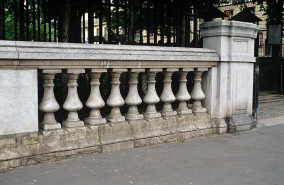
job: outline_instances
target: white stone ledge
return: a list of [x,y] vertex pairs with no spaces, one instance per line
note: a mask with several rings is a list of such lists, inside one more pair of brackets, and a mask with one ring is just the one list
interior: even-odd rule
[[[116,68],[120,68],[121,64],[125,68],[130,66],[134,68],[161,66],[161,62],[169,66],[187,66],[194,67],[199,65],[208,67],[217,65],[219,58],[215,50],[202,48],[192,48],[170,47],[148,46],[118,45],[100,45],[64,43],[53,43],[33,42],[11,41],[0,41],[0,52],[1,68],[9,66],[33,67],[42,66],[48,66],[51,68],[63,66],[78,65],[88,67],[98,66],[101,68],[108,68],[112,67]],[[191,66],[189,62],[197,62],[200,64],[195,64]],[[113,66],[107,63],[111,62]]]
[[257,33],[259,28],[259,26],[255,24],[237,21],[229,21],[222,20],[218,21],[215,21],[205,22],[200,25],[201,33],[201,37],[205,38],[208,37],[213,37],[222,36],[233,37],[250,38],[254,39],[257,37]]

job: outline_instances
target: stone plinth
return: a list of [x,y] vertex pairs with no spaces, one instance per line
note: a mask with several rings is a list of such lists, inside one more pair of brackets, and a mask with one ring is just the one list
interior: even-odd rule
[[[254,121],[252,115],[253,86],[254,68],[255,57],[254,56],[254,41],[257,36],[258,26],[254,24],[235,21],[214,21],[201,24],[201,35],[203,38],[203,46],[206,48],[215,49],[220,58],[220,64],[216,67],[212,67],[203,77],[203,84],[202,84],[205,94],[205,99],[202,103],[207,108],[208,112],[214,120],[215,128],[220,128],[219,131],[223,133],[226,129],[224,126],[225,120],[232,120],[230,121],[226,121],[230,128],[235,128],[234,131],[240,131],[250,129],[254,126]],[[239,127],[235,125],[243,125],[247,125]]]

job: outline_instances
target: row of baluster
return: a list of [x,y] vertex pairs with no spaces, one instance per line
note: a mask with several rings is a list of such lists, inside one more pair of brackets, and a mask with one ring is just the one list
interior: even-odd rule
[[[105,103],[100,92],[100,82],[99,80],[102,73],[107,72],[107,69],[94,69],[90,70],[91,86],[91,92],[85,105],[91,109],[90,116],[83,121],[79,119],[77,111],[78,111],[84,107],[78,96],[77,89],[77,81],[79,73],[85,73],[85,69],[69,69],[66,71],[68,79],[68,95],[62,107],[69,113],[67,119],[62,122],[62,126],[67,127],[75,127],[87,125],[97,125],[104,124],[107,122],[118,122],[144,119],[148,120],[177,115],[186,115],[194,113],[201,113],[206,112],[206,109],[202,107],[201,102],[205,97],[201,85],[201,77],[203,72],[207,70],[207,68],[188,68],[176,69],[169,68],[165,69],[110,69],[111,79],[111,92],[106,102],[106,104],[112,108],[110,114],[104,118],[101,116],[100,109],[104,107]],[[54,113],[60,109],[60,107],[55,98],[53,89],[54,87],[53,79],[57,73],[62,73],[62,70],[43,70],[44,88],[44,95],[39,107],[40,111],[45,113],[43,121],[39,124],[42,130],[61,129],[61,124],[56,121]],[[148,78],[147,81],[147,91],[143,99],[143,100],[147,105],[147,110],[142,115],[138,110],[138,106],[143,102],[139,95],[137,86],[138,82],[138,75],[142,72],[146,72]],[[129,72],[129,91],[125,100],[122,97],[119,86],[120,84],[119,77],[124,72]],[[155,77],[158,72],[163,72],[164,78],[164,86],[162,94],[158,97],[155,87],[156,82]],[[173,94],[171,83],[171,78],[174,71],[179,71],[180,76],[179,83],[179,89],[176,95]],[[190,95],[187,89],[187,76],[190,71],[194,71],[194,88]],[[125,103],[130,106],[127,114],[123,116],[120,111],[120,107],[124,105]],[[157,112],[155,104],[159,103],[161,100],[164,104],[161,112]],[[180,101],[177,110],[174,111],[171,104],[176,100]],[[189,110],[187,100],[194,99],[193,108]]]

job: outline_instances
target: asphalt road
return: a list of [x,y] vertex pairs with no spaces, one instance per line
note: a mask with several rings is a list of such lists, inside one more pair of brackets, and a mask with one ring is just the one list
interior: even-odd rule
[[0,185],[130,185],[128,184],[138,185],[142,184],[147,185],[228,185],[284,185],[284,124],[267,126],[242,133],[234,134],[226,134],[189,140],[184,142],[172,143],[134,149],[112,153],[100,154],[54,163],[22,168],[9,171],[5,173],[0,173]]

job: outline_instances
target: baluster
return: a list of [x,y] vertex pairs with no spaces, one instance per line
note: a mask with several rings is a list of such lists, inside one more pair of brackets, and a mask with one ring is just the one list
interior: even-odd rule
[[54,112],[58,111],[60,107],[55,98],[54,93],[54,85],[53,80],[56,73],[60,73],[63,71],[61,70],[43,70],[43,74],[44,84],[43,83],[44,89],[44,95],[42,100],[39,106],[39,110],[45,113],[43,121],[40,124],[40,128],[43,130],[61,129],[61,124],[56,121],[54,114]]
[[206,68],[197,68],[199,69],[195,69],[194,72],[195,77],[194,80],[194,86],[193,90],[191,94],[192,98],[194,101],[192,108],[192,112],[195,113],[201,113],[206,112],[206,108],[203,108],[201,102],[201,100],[205,99],[205,95],[202,90],[201,83],[202,79],[201,77],[203,72],[209,70]]
[[184,69],[180,69],[180,76],[179,83],[180,81],[179,88],[179,89],[176,95],[176,99],[179,101],[179,105],[177,111],[178,115],[185,115],[193,113],[191,109],[188,109],[187,102],[188,101],[192,98],[191,97],[188,91],[187,86],[187,75],[189,71],[193,71],[193,68],[182,68]]
[[127,72],[127,69],[113,69],[110,71],[112,79],[111,84],[111,92],[109,97],[108,98],[106,103],[112,108],[110,114],[105,118],[110,122],[120,122],[125,121],[125,117],[121,114],[119,106],[120,107],[124,105],[124,103],[125,103],[120,91],[120,86],[119,88],[120,83],[119,79],[120,75],[124,72]]
[[147,84],[148,82],[147,92],[144,98],[143,99],[144,102],[148,104],[146,112],[144,114],[144,118],[147,120],[159,118],[161,118],[161,114],[157,112],[155,105],[157,103],[161,100],[160,99],[157,94],[155,87],[155,82],[156,84],[155,78],[157,73],[162,71],[162,69],[148,69],[147,72],[148,79]]
[[107,72],[107,69],[92,69],[90,74],[91,80],[91,90],[90,95],[85,105],[91,109],[90,115],[89,117],[85,119],[85,123],[91,125],[97,125],[101,124],[106,123],[106,119],[101,117],[100,109],[104,107],[105,105],[105,103],[101,96],[100,89],[100,80],[99,82],[100,77],[103,72]]
[[163,83],[164,81],[164,86],[163,91],[160,97],[161,101],[164,102],[163,108],[161,112],[161,115],[164,117],[177,115],[177,112],[175,111],[173,111],[171,103],[175,101],[176,99],[173,93],[171,83],[172,82],[171,78],[174,71],[178,71],[178,69],[164,69],[163,73],[164,77]]
[[125,100],[125,103],[130,106],[128,112],[125,116],[126,120],[134,120],[143,119],[143,115],[141,114],[139,114],[137,106],[141,104],[142,103],[142,99],[140,97],[138,93],[138,89],[137,85],[138,83],[138,79],[137,79],[140,72],[144,72],[146,70],[142,69],[130,69],[129,72],[130,77],[129,84],[129,91],[127,96]]
[[83,69],[69,69],[67,70],[68,84],[68,94],[66,99],[63,105],[63,108],[69,112],[68,115],[67,119],[62,122],[63,126],[68,127],[75,127],[84,126],[84,122],[79,119],[77,111],[80,111],[78,110],[82,109],[83,105],[78,96],[77,87],[78,86],[77,82],[78,76],[80,73],[84,73],[86,71]]

